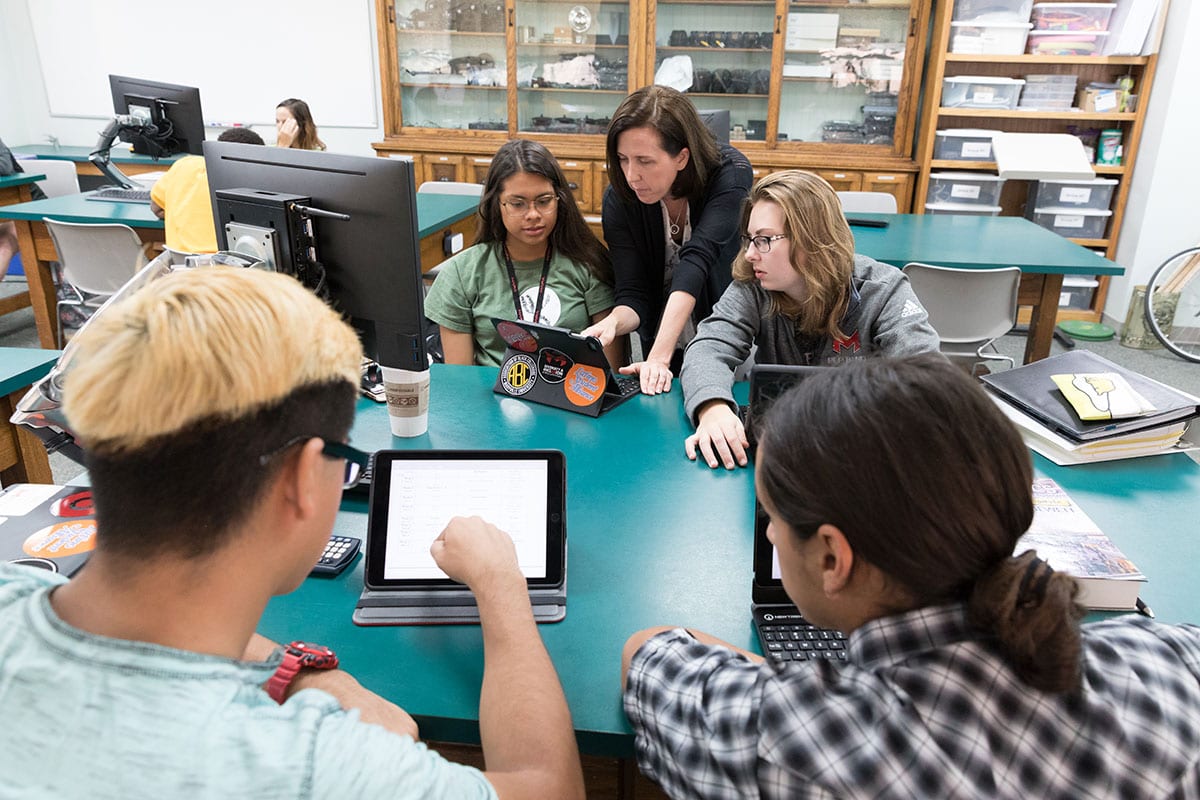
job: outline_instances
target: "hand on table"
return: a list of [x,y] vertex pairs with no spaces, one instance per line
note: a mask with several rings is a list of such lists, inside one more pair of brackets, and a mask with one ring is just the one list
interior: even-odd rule
[[627,375],[639,375],[642,394],[653,395],[670,391],[673,374],[670,369],[668,361],[652,358],[620,368],[620,373]]
[[701,406],[697,416],[697,431],[685,440],[685,451],[688,458],[694,461],[697,455],[697,445],[707,464],[714,469],[718,466],[718,461],[727,469],[733,470],[735,466],[746,466],[748,462],[747,449],[749,445],[742,422],[728,404],[722,400],[711,400]]

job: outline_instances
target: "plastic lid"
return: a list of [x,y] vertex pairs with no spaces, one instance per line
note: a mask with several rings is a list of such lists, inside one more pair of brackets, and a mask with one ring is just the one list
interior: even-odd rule
[[1106,210],[1072,207],[1045,207],[1043,208],[1035,208],[1035,214],[1058,215],[1072,215],[1095,216],[1102,216],[1106,217],[1111,216],[1113,212],[1110,210]]
[[1117,3],[1089,3],[1036,3],[1031,7],[1034,9],[1054,9],[1077,8],[1100,9],[1112,9],[1116,8]]
[[1026,23],[1010,21],[1000,21],[974,20],[972,21],[956,21],[951,23],[951,27],[982,28],[1003,28],[1022,29],[1027,30],[1032,28],[1032,23]]
[[1058,185],[1082,185],[1086,186],[1101,185],[1114,185],[1118,183],[1117,179],[1099,178],[1088,180],[1044,179],[1039,183]]
[[988,84],[1017,85],[1022,85],[1026,82],[1022,79],[1017,79],[987,76],[956,76],[943,78],[944,81],[954,83]]
[[1108,37],[1109,31],[1087,30],[1035,30],[1030,31],[1030,36],[1054,37],[1074,37],[1081,41],[1087,41],[1082,37]]
[[1105,324],[1083,320],[1065,320],[1059,323],[1056,327],[1072,338],[1090,341],[1100,341],[1112,339],[1115,335],[1115,330],[1110,326]]
[[937,135],[946,136],[956,136],[978,138],[993,138],[999,131],[992,129],[947,129],[935,131]]
[[948,171],[944,172],[930,172],[930,179],[972,180],[981,181],[1002,182],[1004,179],[996,175],[976,172],[954,171]]

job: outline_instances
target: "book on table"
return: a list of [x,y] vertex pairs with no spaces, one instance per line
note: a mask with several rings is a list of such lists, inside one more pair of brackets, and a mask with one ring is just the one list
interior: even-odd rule
[[1034,517],[1030,528],[1021,538],[1014,549],[1014,556],[1033,549],[1056,570],[1071,574],[1081,587],[1076,601],[1091,610],[1134,610],[1142,586],[1146,578],[1131,561],[1053,479],[1039,478],[1033,481]]
[[[1009,370],[983,376],[986,387],[995,394],[1065,438],[1078,442],[1090,442],[1158,428],[1171,423],[1190,419],[1200,413],[1200,399],[1120,366],[1090,351],[1077,349]],[[1156,410],[1152,412],[1129,418],[1086,421],[1081,419],[1052,376],[1064,374],[1089,374],[1114,373],[1123,378],[1126,384]]]

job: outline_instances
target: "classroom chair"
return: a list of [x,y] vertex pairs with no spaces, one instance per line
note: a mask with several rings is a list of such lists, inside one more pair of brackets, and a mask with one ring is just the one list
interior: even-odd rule
[[1012,330],[1016,322],[1020,269],[1016,267],[982,270],[953,268],[913,262],[902,267],[917,296],[928,312],[930,323],[939,335],[941,352],[973,375],[982,362],[989,360],[1005,360],[1010,368],[1015,365],[1013,359],[998,352],[993,341]]
[[853,191],[840,191],[836,192],[841,202],[844,213],[897,213],[898,207],[895,195],[885,192]]
[[51,159],[33,159],[22,163],[22,168],[28,172],[45,174],[47,178],[37,183],[49,198],[81,193],[75,163],[71,161]]
[[56,306],[58,339],[58,348],[62,348],[64,340],[62,311],[64,307],[73,307],[89,316],[141,269],[148,261],[143,243],[131,227],[120,224],[84,224],[59,221],[46,218],[45,223],[57,250],[62,290]]

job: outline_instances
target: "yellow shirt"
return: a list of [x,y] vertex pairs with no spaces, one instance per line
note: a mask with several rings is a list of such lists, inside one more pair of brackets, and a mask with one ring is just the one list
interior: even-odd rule
[[151,199],[165,211],[165,241],[168,248],[189,253],[211,253],[217,250],[216,234],[204,157],[189,155],[176,161],[165,174],[156,182],[151,191]]

